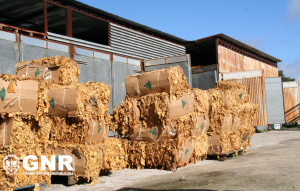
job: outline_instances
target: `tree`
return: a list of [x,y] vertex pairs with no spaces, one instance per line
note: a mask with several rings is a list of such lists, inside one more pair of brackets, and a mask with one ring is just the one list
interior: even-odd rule
[[282,82],[293,81],[295,81],[295,78],[285,77],[284,73],[283,75],[283,70],[279,70],[278,73],[278,75],[282,77]]

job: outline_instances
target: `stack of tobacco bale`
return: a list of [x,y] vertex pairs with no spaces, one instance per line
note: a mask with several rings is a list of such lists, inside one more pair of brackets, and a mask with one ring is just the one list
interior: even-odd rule
[[219,155],[236,151],[250,147],[250,136],[254,134],[253,122],[257,108],[257,105],[249,102],[250,91],[249,87],[238,83],[227,81],[219,81],[214,88],[209,90],[210,98],[210,102],[212,105],[212,109],[210,113],[210,127],[208,131],[209,146],[208,155]]
[[207,91],[189,89],[187,82],[181,67],[177,66],[164,69],[130,76],[126,78],[126,85],[127,95],[125,99],[112,113],[112,123],[111,130],[115,131],[128,140],[122,140],[124,147],[127,151],[128,155],[128,163],[129,167],[140,169],[146,167],[155,168],[159,167],[172,170],[178,167],[205,157],[208,146],[206,134],[209,124],[209,119],[208,115],[209,111],[208,95]]
[[[97,183],[100,171],[103,167],[103,161],[106,157],[109,164],[115,155],[120,156],[119,148],[114,148],[115,153],[106,156],[103,150],[108,148],[117,147],[119,146],[112,141],[103,142],[107,136],[108,130],[107,124],[109,124],[110,119],[107,113],[109,100],[110,90],[109,86],[99,82],[89,82],[85,84],[78,84],[79,71],[78,64],[74,61],[68,58],[56,56],[51,58],[46,58],[18,63],[16,66],[17,75],[12,75],[0,74],[0,81],[1,96],[0,107],[1,122],[0,133],[0,160],[2,160],[9,154],[13,154],[20,159],[21,164],[25,156],[30,155],[35,155],[40,159],[40,155],[59,155],[63,154],[73,156],[74,162],[72,166],[75,171],[75,177],[81,176]],[[6,190],[18,187],[46,182],[50,186],[50,179],[51,175],[35,176],[23,174],[24,170],[20,164],[20,168],[15,174],[11,176],[2,168],[0,172],[0,188]],[[106,168],[118,168],[107,165]],[[39,168],[36,172],[41,172]]]

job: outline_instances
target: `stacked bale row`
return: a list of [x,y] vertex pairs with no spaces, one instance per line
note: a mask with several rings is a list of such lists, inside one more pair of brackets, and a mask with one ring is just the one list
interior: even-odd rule
[[[12,75],[0,74],[1,99],[0,104],[1,123],[0,134],[0,160],[2,160],[9,154],[13,154],[19,158],[22,164],[23,158],[28,155],[35,155],[40,159],[40,155],[47,155],[49,160],[51,155],[69,155],[73,157],[74,161],[73,166],[75,177],[81,176],[91,181],[97,182],[100,170],[105,169],[109,170],[113,169],[117,169],[125,166],[121,154],[121,144],[119,140],[106,140],[110,118],[107,113],[108,109],[110,90],[109,86],[103,83],[97,82],[89,82],[85,84],[78,84],[78,79],[80,71],[76,62],[68,58],[56,56],[51,58],[44,58],[16,64],[17,75]],[[0,188],[6,190],[23,186],[46,182],[49,186],[51,175],[35,176],[23,174],[24,170],[20,164],[20,168],[14,175],[10,176],[1,166],[0,177]],[[115,157],[119,158],[120,164],[115,164]],[[112,150],[109,152],[102,152],[105,150]],[[36,172],[41,172],[39,168]]]
[[119,135],[127,139],[123,141],[124,147],[127,151],[128,155],[128,163],[130,167],[137,168],[151,167],[155,168],[159,167],[171,170],[176,170],[178,166],[182,166],[200,159],[205,158],[208,145],[206,137],[206,132],[209,125],[209,119],[208,115],[209,111],[208,92],[206,91],[190,89],[182,70],[179,66],[130,76],[126,78],[126,85],[127,95],[125,99],[112,113],[112,123],[111,130],[117,131]]
[[254,134],[253,121],[257,109],[257,105],[250,102],[249,101],[250,90],[249,87],[238,83],[226,81],[219,81],[214,88],[209,90],[210,96],[210,102],[212,103],[212,107],[210,115],[210,126],[208,130],[209,140],[209,145],[210,145],[208,153],[210,155],[218,155],[240,150],[250,147],[250,136]]

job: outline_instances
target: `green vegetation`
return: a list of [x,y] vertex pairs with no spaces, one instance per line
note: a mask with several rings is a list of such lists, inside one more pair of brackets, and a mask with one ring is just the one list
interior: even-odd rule
[[291,81],[295,81],[295,78],[285,77],[284,73],[283,75],[283,70],[279,70],[278,73],[279,76],[282,76],[282,81],[285,82]]
[[291,128],[300,128],[300,124],[299,126],[296,122],[296,124],[290,124],[292,125],[286,124],[282,125],[283,130],[284,129]]

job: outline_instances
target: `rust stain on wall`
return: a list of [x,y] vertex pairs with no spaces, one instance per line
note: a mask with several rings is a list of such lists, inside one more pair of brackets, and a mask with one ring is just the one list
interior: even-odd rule
[[274,67],[270,65],[243,55],[235,52],[224,47],[219,45],[218,47],[219,57],[219,72],[223,73],[224,72],[230,72],[245,71],[261,69],[264,69],[264,77],[278,77],[278,68]]

